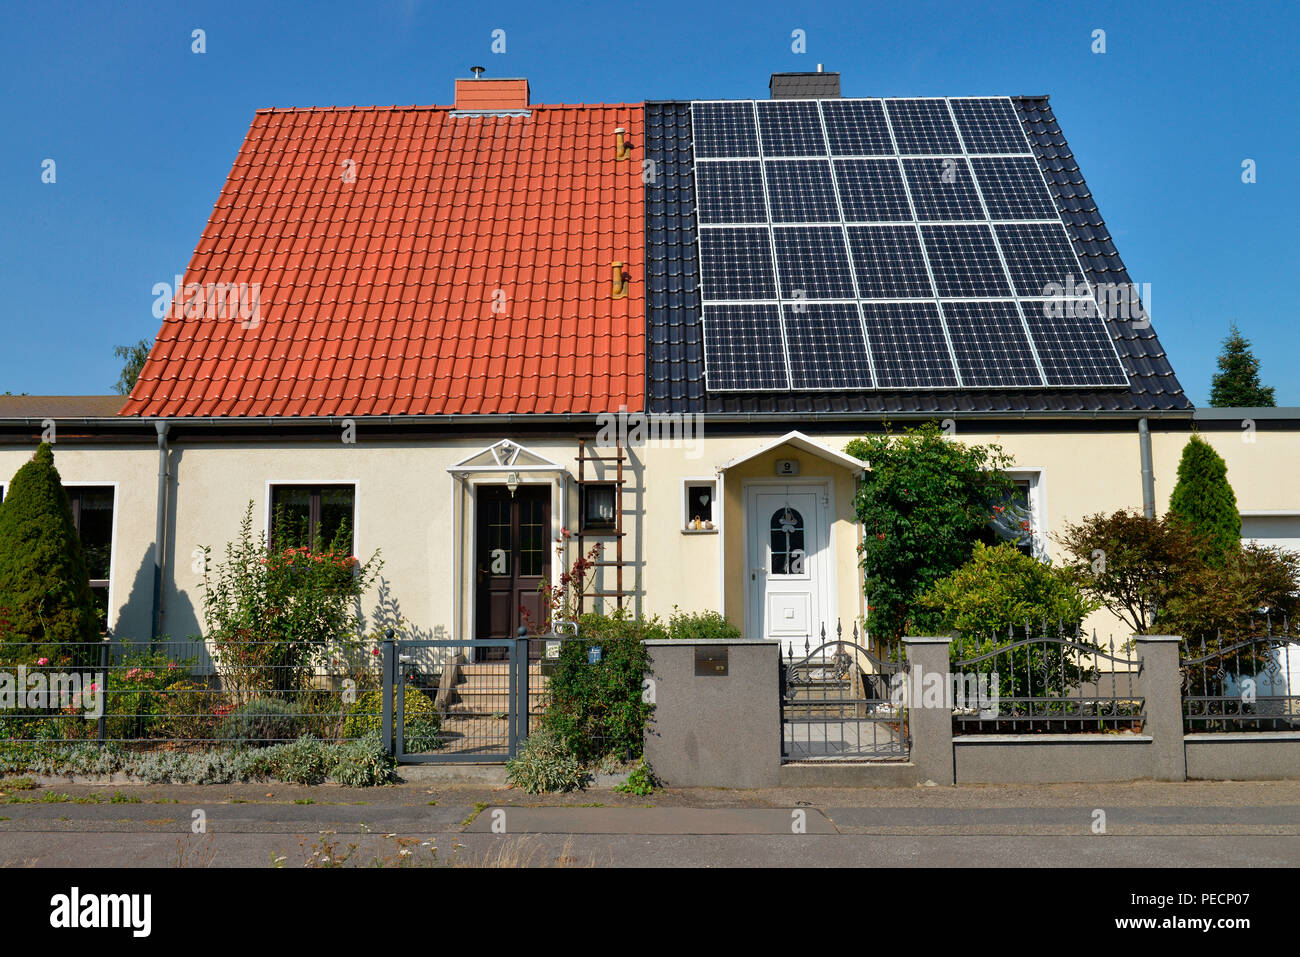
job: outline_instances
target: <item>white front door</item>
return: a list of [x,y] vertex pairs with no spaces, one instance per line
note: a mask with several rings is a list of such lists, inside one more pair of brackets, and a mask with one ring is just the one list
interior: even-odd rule
[[750,633],[783,643],[783,656],[792,652],[797,659],[818,646],[823,623],[830,633],[834,623],[825,621],[830,610],[827,585],[832,566],[829,557],[828,489],[821,485],[765,485],[748,489],[747,526],[749,571],[747,582]]

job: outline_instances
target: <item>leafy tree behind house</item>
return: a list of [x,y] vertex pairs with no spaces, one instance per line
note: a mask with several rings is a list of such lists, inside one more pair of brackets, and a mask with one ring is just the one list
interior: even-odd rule
[[45,657],[55,661],[83,664],[86,650],[69,647],[98,639],[99,625],[82,546],[73,521],[70,503],[61,481],[50,444],[42,443],[32,458],[14,476],[0,510],[0,642],[35,643],[41,647],[31,657]]
[[125,360],[118,382],[113,387],[118,394],[127,395],[131,392],[146,361],[152,345],[152,339],[142,339],[133,345],[121,345],[114,348],[114,355]]
[[1007,500],[1014,493],[1014,483],[1002,471],[1014,464],[999,446],[967,445],[947,437],[933,421],[899,435],[889,433],[852,440],[846,452],[868,462],[870,467],[859,489],[855,503],[857,515],[863,527],[863,543],[859,547],[868,598],[868,629],[876,640],[890,643],[902,637],[918,597],[970,558],[976,542],[986,535],[994,503]]
[[1241,522],[1234,493],[1227,479],[1227,464],[1211,446],[1197,435],[1193,435],[1185,447],[1178,469],[1178,480],[1170,499],[1169,514],[1186,523],[1206,548],[1207,558],[1219,565],[1228,554],[1239,551]]
[[1223,349],[1218,358],[1218,372],[1213,376],[1210,403],[1211,407],[1275,407],[1275,388],[1263,386],[1259,377],[1259,363],[1252,351],[1250,342],[1241,334],[1235,322],[1232,322],[1228,337],[1223,340]]

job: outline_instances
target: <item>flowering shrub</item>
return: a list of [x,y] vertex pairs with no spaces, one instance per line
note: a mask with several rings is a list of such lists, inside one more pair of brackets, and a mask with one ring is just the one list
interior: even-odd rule
[[[544,580],[538,587],[548,619],[540,622],[533,620],[527,608],[521,607],[524,623],[530,633],[537,634],[549,630],[555,621],[576,621],[579,616],[580,596],[593,590],[593,580],[603,547],[601,543],[597,543],[584,555],[579,555],[575,560],[560,576],[555,586]],[[569,533],[567,529],[562,529],[562,538],[557,541],[556,552],[560,560],[564,560]]]
[[107,731],[110,738],[146,737],[161,732],[167,710],[167,687],[189,676],[193,661],[176,661],[157,651],[128,651],[119,664],[109,670],[105,708],[108,717]]
[[[208,572],[210,549],[205,548],[204,618],[224,688],[240,703],[265,694],[289,694],[306,686],[313,669],[324,666],[341,645],[361,646],[362,618],[358,601],[377,578],[382,563],[377,550],[364,564],[346,552],[350,531],[342,527],[329,545],[318,540],[310,546],[272,549],[252,528],[253,504],[251,500],[241,521],[239,539],[226,545],[224,561]],[[275,541],[288,540],[283,517],[277,515]]]

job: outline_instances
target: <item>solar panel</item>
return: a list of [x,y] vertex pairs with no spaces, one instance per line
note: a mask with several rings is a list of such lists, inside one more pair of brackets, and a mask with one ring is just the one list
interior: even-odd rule
[[822,100],[821,105],[827,136],[832,154],[838,156],[893,156],[895,152],[880,100]]
[[1031,157],[975,157],[971,161],[990,218],[994,220],[1060,219],[1055,202],[1043,183],[1037,160]]
[[747,299],[776,299],[776,291],[769,235],[767,228],[749,228],[740,227],[704,229],[700,230],[702,298],[706,300]]
[[826,156],[826,150],[817,103],[813,101],[758,101],[759,127],[764,156]]
[[785,304],[783,311],[790,364],[791,387],[795,389],[870,389],[873,385],[865,339],[857,305],[834,303],[810,303],[806,304]]
[[985,218],[969,169],[964,159],[950,157],[927,159],[903,159],[903,164],[917,219],[923,221],[981,220]]
[[899,99],[890,99],[885,101],[886,110],[899,154],[962,154],[961,145],[944,101],[940,99],[915,100]]
[[772,221],[784,223],[840,222],[840,217],[829,162],[825,160],[771,160],[764,163]]
[[775,229],[773,233],[782,298],[806,300],[821,299],[854,299],[855,293],[842,231],[839,226],[825,227],[786,227]]
[[937,292],[940,297],[976,297],[1007,296],[1011,294],[989,225],[955,225],[925,225],[920,227],[925,248],[929,258]]
[[747,391],[787,389],[789,384],[779,310],[775,304],[733,304],[729,305],[706,305],[703,310],[706,386],[713,390],[743,390]]
[[999,301],[995,302],[947,302],[941,306],[964,385],[982,387],[1004,387],[1041,385],[1043,381],[1034,359],[1034,354],[1015,302]]
[[934,303],[885,303],[870,302],[862,304],[863,320],[873,360],[877,386],[881,388],[949,388],[957,386],[957,379],[944,334],[937,307]]
[[1069,300],[1057,299],[1040,303],[1023,302],[1026,320],[1048,383],[1055,386],[1126,385],[1128,378],[1118,359],[1112,340],[1098,315],[1096,302],[1089,300]]
[[1018,295],[1025,296],[1040,296],[1061,295],[1063,290],[1084,282],[1081,265],[1061,223],[1047,224],[1003,224],[995,227],[997,235]]
[[928,276],[916,227],[912,225],[901,226],[849,226],[849,239],[859,294],[863,299],[878,298],[932,298],[934,293]]
[[851,160],[835,160],[834,167],[844,216],[847,222],[911,222],[913,218],[898,161],[894,159],[857,159]]
[[1011,102],[1005,98],[962,98],[949,100],[968,153],[1031,153],[1030,147],[1021,123]]
[[766,224],[768,217],[763,187],[762,171],[758,160],[748,161],[723,161],[699,164],[696,171],[698,211],[701,224],[755,223]]
[[700,102],[692,104],[700,268],[699,295],[704,305],[707,387],[719,390],[1125,386],[1128,378],[1105,321],[1083,309],[1065,317],[1054,314],[1066,300],[1091,294],[1084,272],[1013,104],[1006,98]]
[[699,102],[692,104],[692,132],[694,155],[698,157],[758,157],[758,142],[752,105],[747,101],[734,102]]

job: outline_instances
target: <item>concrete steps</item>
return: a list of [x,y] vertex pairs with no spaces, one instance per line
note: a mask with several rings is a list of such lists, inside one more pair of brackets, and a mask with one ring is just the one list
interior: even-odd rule
[[[458,679],[449,698],[447,712],[453,715],[475,714],[482,715],[508,714],[510,709],[510,666],[508,662],[479,662],[475,663],[463,663],[458,666]],[[542,674],[539,662],[530,662],[529,671],[530,698],[536,699],[545,687],[546,678]]]

